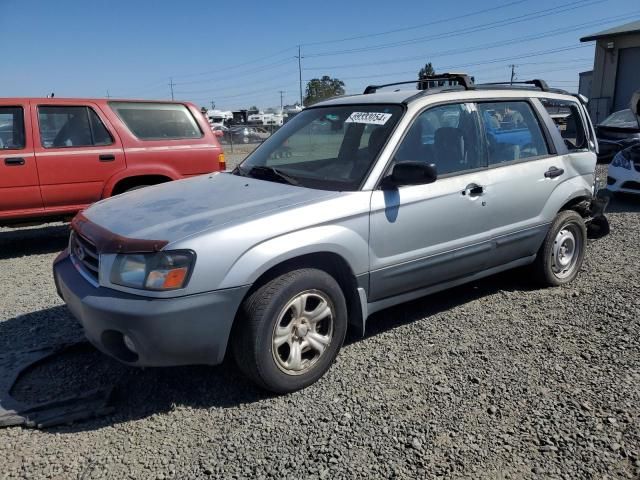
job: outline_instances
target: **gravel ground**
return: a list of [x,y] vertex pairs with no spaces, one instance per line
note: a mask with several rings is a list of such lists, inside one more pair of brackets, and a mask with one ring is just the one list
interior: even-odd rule
[[[640,478],[640,271],[640,200],[623,200],[611,206],[612,235],[589,245],[583,270],[572,286],[538,290],[521,271],[510,272],[375,314],[364,339],[349,339],[329,373],[320,382],[298,393],[276,398],[256,389],[229,364],[214,368],[134,369],[119,364],[84,345],[26,373],[13,392],[20,399],[46,399],[104,384],[116,383],[115,413],[107,417],[43,431],[14,428],[0,430],[0,478],[156,478],[516,478]],[[0,353],[81,339],[82,333],[55,293],[49,267],[56,253],[65,246],[67,230],[62,224],[14,231],[0,229]]]

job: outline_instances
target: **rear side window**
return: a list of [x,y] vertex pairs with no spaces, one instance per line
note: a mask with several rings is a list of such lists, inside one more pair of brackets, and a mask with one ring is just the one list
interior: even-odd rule
[[569,151],[588,149],[588,139],[583,121],[577,104],[572,102],[553,99],[541,99],[543,105],[553,120],[561,135]]
[[85,106],[38,106],[39,127],[42,147],[47,148],[102,146],[113,144],[113,139],[104,125],[93,109]]
[[120,118],[137,138],[144,140],[171,140],[201,138],[203,134],[194,118],[186,106],[179,104],[146,103],[138,102],[110,102],[110,105]]
[[21,149],[25,148],[25,137],[24,116],[22,107],[0,107],[0,150],[15,149]]
[[547,155],[548,149],[540,124],[530,105],[524,101],[479,103],[478,108],[484,128],[489,160],[489,165],[493,165]]

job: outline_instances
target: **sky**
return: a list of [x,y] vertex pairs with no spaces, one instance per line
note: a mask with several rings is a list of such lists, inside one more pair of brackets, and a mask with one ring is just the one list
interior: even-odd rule
[[303,87],[309,79],[327,75],[344,80],[347,93],[360,93],[366,85],[414,79],[421,66],[431,61],[437,72],[452,71],[470,73],[478,81],[509,81],[513,63],[517,79],[544,78],[551,85],[577,92],[579,72],[593,68],[594,43],[580,43],[578,38],[640,18],[639,0],[532,0],[440,1],[413,0],[231,1],[191,0],[187,1],[143,0],[0,0],[0,36],[3,45],[0,63],[0,97],[31,96],[42,97],[53,91],[57,97],[99,97],[171,99],[171,83],[175,99],[191,101],[201,106],[232,110],[256,105],[261,109],[280,106],[280,90],[285,104],[299,101],[298,48],[300,44]]

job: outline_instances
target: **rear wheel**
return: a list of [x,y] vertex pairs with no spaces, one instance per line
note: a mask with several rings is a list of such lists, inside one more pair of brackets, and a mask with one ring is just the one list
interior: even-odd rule
[[336,357],[345,337],[347,326],[347,310],[344,295],[335,279],[324,271],[313,269],[300,269],[283,274],[266,283],[254,291],[243,303],[238,324],[234,332],[233,353],[240,370],[260,386],[278,393],[287,393],[303,388],[317,381],[329,368]]
[[583,263],[587,236],[586,227],[583,219],[577,212],[569,210],[559,213],[554,220],[544,241],[537,255],[534,267],[535,272],[540,282],[549,286],[558,286],[571,282],[577,275]]
[[127,189],[122,193],[124,193],[134,191],[140,189],[145,188],[151,185],[138,185],[136,186],[131,187]]

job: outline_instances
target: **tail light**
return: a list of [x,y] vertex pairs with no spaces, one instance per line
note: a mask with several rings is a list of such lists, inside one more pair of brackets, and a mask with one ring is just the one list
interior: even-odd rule
[[220,172],[226,170],[226,163],[224,153],[220,153],[219,155],[218,153],[218,160]]

